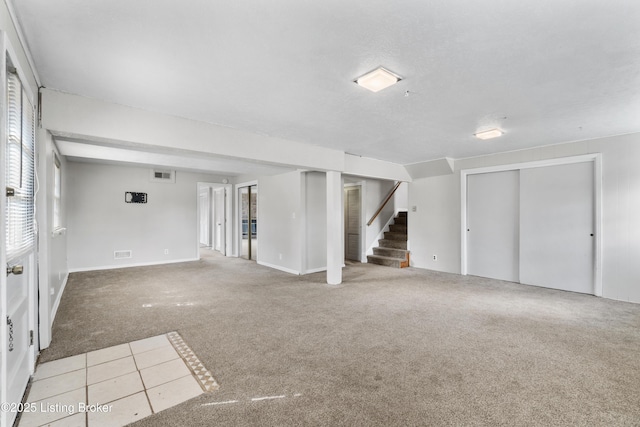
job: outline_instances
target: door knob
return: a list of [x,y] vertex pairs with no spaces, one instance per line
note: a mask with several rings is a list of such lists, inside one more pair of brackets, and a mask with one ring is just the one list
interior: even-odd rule
[[7,273],[7,277],[9,274],[19,275],[23,274],[24,267],[21,265],[16,265],[12,266],[7,266],[6,271]]

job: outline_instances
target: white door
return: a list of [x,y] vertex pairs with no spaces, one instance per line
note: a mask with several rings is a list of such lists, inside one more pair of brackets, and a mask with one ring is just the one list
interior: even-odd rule
[[[11,261],[7,265],[15,270],[22,267],[23,274],[9,274],[6,278],[6,284],[2,292],[3,304],[6,300],[5,314],[3,323],[6,328],[3,350],[7,350],[3,354],[3,378],[6,378],[6,385],[3,380],[4,402],[17,403],[21,402],[32,370],[30,353],[32,324],[31,323],[29,306],[30,292],[30,285],[33,281],[33,253]],[[7,417],[2,425],[11,425],[15,413],[6,414],[1,414]]]
[[[0,318],[2,342],[0,348],[2,353],[1,372],[2,387],[0,399],[4,403],[20,403],[35,362],[35,351],[31,343],[31,332],[35,327],[35,256],[34,211],[34,182],[35,116],[32,104],[17,75],[9,70],[7,74],[7,115],[4,128],[1,158],[6,160],[6,168],[2,178],[8,193],[2,203],[2,247],[0,263],[6,266],[7,273],[1,275],[0,300],[2,314]],[[16,412],[0,411],[0,425],[11,425],[16,416]]]
[[521,283],[590,294],[594,292],[594,168],[593,162],[578,163],[521,170],[521,262],[520,271]]
[[215,235],[215,249],[223,254],[226,254],[225,241],[226,243],[226,192],[224,188],[219,188],[214,191],[214,213]]
[[517,170],[509,171],[467,175],[467,274],[516,282],[519,280],[519,218],[519,174]]

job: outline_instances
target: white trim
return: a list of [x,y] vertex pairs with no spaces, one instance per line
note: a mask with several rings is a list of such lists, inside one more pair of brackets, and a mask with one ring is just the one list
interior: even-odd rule
[[30,51],[24,37],[20,22],[16,17],[15,11],[14,9],[12,0],[5,0],[5,3],[18,38],[18,40],[24,53],[33,76],[37,86],[41,86],[41,81],[36,68]]
[[261,261],[257,261],[257,264],[274,269],[296,275],[300,275],[300,272],[295,270],[280,266],[268,263]]
[[602,194],[603,190],[602,185],[602,153],[596,153],[594,160],[594,232],[595,236],[594,261],[594,296],[603,296],[602,267],[602,223],[603,219],[602,208]]
[[59,291],[55,302],[50,313],[50,317],[49,324],[53,325],[57,311],[68,281],[69,277],[69,273],[67,273],[64,278],[63,280]]
[[[360,245],[359,262],[363,263],[367,263],[367,254],[368,254],[366,246],[367,229],[366,210],[366,180],[356,182],[344,183],[342,188],[347,189],[347,187],[360,187],[360,224],[361,222],[360,231]],[[347,210],[345,196],[343,193],[343,211]],[[346,233],[344,237],[345,251],[345,257],[346,255]],[[343,225],[346,231],[346,224]]]
[[595,237],[594,258],[594,276],[593,291],[595,296],[602,296],[603,292],[602,277],[602,238],[601,234],[602,228],[602,153],[592,153],[583,155],[554,158],[532,162],[518,163],[471,169],[460,170],[461,201],[461,275],[467,275],[467,181],[468,175],[543,167],[588,162],[594,162],[594,233]]
[[[201,248],[200,236],[201,220],[201,200],[202,190],[206,189],[209,196],[211,192],[211,187],[204,183],[198,182],[196,184],[196,206],[197,204],[196,213],[196,240],[196,253],[199,260],[201,256],[200,250]],[[209,200],[209,211],[211,211],[210,205],[212,204],[209,197],[206,198]],[[211,240],[211,229],[210,231],[211,224],[209,224],[209,233],[210,235],[209,240]]]
[[300,238],[298,243],[300,256],[299,261],[299,267],[301,274],[305,271],[309,258],[307,243],[307,225],[307,172],[299,172],[299,198],[298,229]]
[[224,255],[228,257],[233,257],[233,223],[234,225],[233,206],[234,197],[233,192],[233,184],[223,184],[224,192],[225,216],[225,251]]
[[321,267],[310,269],[305,270],[302,274],[310,274],[314,273],[323,272],[327,270],[327,269],[326,265],[325,267]]
[[100,266],[77,268],[73,269],[69,269],[69,273],[82,272],[93,271],[106,270],[126,268],[150,266],[168,264],[187,262],[199,261],[199,258],[190,258],[184,259],[152,262],[146,263],[138,263],[122,265],[116,265]]
[[[233,256],[233,204],[228,200],[228,196],[233,185],[228,184],[198,181],[196,185],[197,211],[196,241],[198,258],[200,258],[200,244],[199,240],[200,226],[200,191],[205,188],[209,188],[211,191],[211,197],[215,197],[215,191],[222,189],[224,190],[225,234],[225,239],[224,244],[225,250],[223,254],[228,257]],[[214,248],[215,242],[212,235],[211,247]]]
[[565,157],[553,158],[537,161],[517,163],[470,169],[464,169],[459,172],[465,174],[477,174],[495,172],[543,167],[594,161],[597,157],[601,156],[601,153],[593,153],[591,154]]
[[360,263],[368,263],[367,256],[367,214],[366,210],[367,181],[365,180],[360,181],[361,191],[360,209],[361,209],[361,246]]
[[604,298],[616,301],[626,302],[636,304],[640,304],[640,298],[639,300],[629,299],[630,298],[625,299],[617,297],[606,297]]
[[461,216],[461,270],[461,275],[467,275],[467,201],[467,176],[471,174],[466,170],[461,170],[460,172]]
[[[12,65],[16,70],[16,72],[22,84],[22,88],[26,91],[30,102],[34,110],[35,114],[34,120],[34,124],[36,131],[38,128],[38,106],[36,97],[35,97],[30,84],[29,85],[30,80],[28,79],[26,74],[19,61],[18,56],[12,46],[8,37],[6,37],[6,41],[5,48],[6,53],[10,57]],[[35,135],[34,133],[34,138],[36,138],[37,130]]]
[[[241,251],[242,245],[242,232],[241,228],[242,224],[242,220],[241,216],[242,214],[241,205],[242,201],[239,192],[239,190],[244,187],[249,187],[254,185],[258,186],[258,180],[253,180],[242,183],[234,184],[235,200],[235,211],[236,213],[234,217],[234,239],[235,243],[234,247],[233,256],[240,258],[242,255]],[[249,229],[250,231],[250,224]]]

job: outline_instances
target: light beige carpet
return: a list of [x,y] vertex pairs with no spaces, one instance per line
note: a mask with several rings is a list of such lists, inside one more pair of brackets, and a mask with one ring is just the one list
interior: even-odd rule
[[302,426],[452,426],[479,425],[640,426],[640,305],[486,279],[412,269],[399,270],[364,264],[349,265],[344,271],[344,283],[336,287],[326,286],[324,273],[300,277],[282,273],[244,260],[225,258],[209,252],[200,262],[71,274],[55,323],[52,346],[41,354],[42,362],[177,330],[217,380],[221,388],[138,422],[138,426]]

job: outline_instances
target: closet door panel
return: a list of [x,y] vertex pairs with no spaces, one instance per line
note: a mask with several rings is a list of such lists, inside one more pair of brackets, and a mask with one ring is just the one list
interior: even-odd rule
[[473,275],[517,282],[519,281],[519,174],[517,170],[509,171],[467,175],[467,273]]
[[594,170],[592,162],[579,163],[520,170],[520,283],[577,292],[594,294]]

